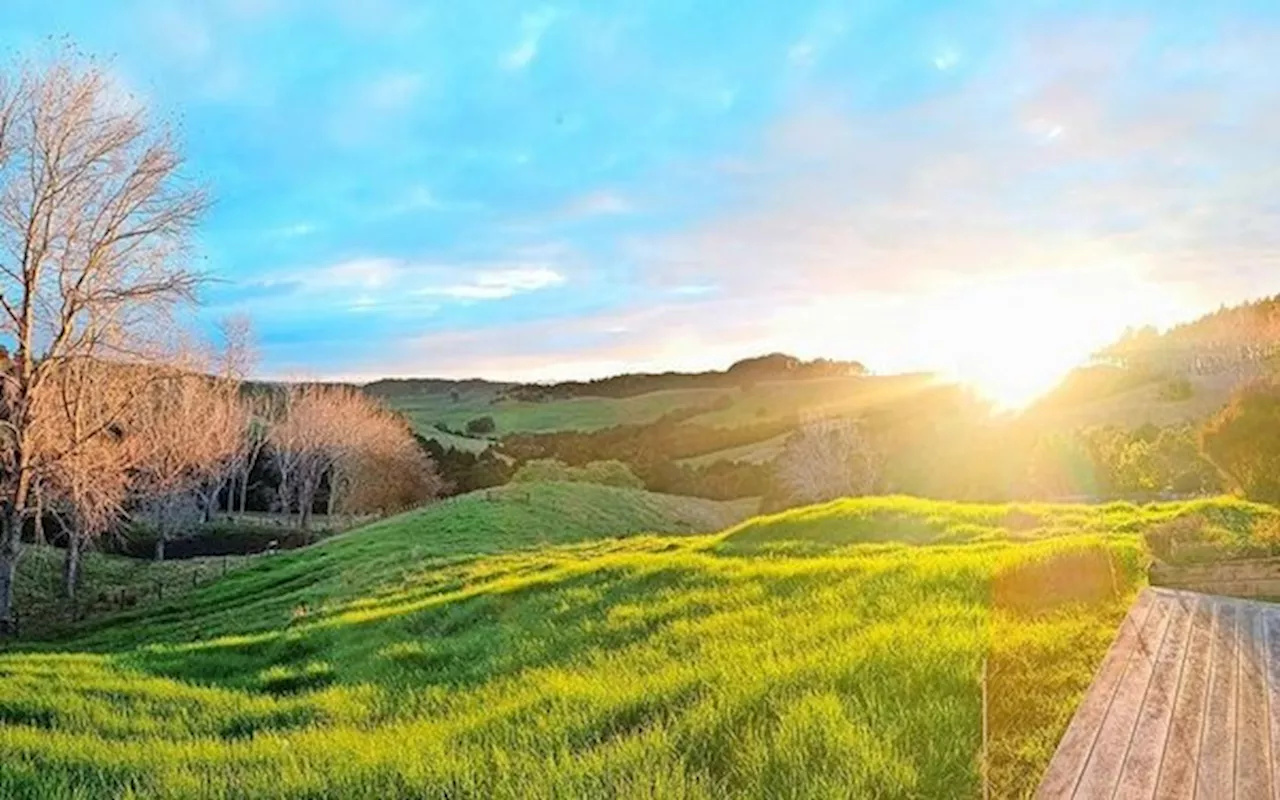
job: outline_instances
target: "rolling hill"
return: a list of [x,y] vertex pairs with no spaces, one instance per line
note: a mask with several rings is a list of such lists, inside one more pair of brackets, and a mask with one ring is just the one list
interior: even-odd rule
[[27,644],[0,655],[0,795],[8,798],[473,797],[973,796],[979,793],[983,665],[991,692],[989,772],[997,796],[1025,794],[1034,786],[1144,572],[1142,530],[1188,513],[1242,520],[1263,512],[1228,501],[1152,506],[982,506],[893,498],[853,500],[748,520],[717,534],[748,508],[581,485],[547,484],[467,496],[368,526],[308,549],[263,558],[165,605],[98,622],[60,640]]

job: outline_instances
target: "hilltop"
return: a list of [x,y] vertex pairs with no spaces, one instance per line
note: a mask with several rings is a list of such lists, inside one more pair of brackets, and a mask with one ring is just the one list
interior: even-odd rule
[[[926,523],[951,532],[926,548],[884,529],[869,538],[838,522],[884,514],[882,501],[870,499],[752,520],[717,534],[745,509],[623,490],[549,484],[465,497],[380,522],[304,550],[264,558],[162,607],[103,620],[67,637],[0,656],[0,793],[13,798],[68,798],[92,791],[137,797],[533,797],[600,796],[694,797],[856,794],[931,796],[978,793],[982,662],[999,665],[1000,695],[1020,701],[994,705],[991,770],[998,786],[1020,794],[1033,786],[1143,574],[1138,528],[1181,511],[1049,509],[1035,526],[1018,509],[894,501],[900,530]],[[1107,580],[1056,600],[1049,569],[1070,575],[1101,566]],[[1068,520],[1087,523],[1087,533],[1059,534]],[[1036,585],[1038,601],[1026,607],[1022,585]]]

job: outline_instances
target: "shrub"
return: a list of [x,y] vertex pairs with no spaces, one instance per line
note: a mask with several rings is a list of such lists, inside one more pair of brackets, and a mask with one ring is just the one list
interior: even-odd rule
[[579,470],[573,471],[580,473],[581,482],[633,489],[643,489],[644,485],[642,480],[623,462],[616,460],[590,462]]
[[1206,426],[1201,438],[1203,450],[1212,462],[1250,499],[1271,503],[1280,502],[1280,387],[1272,383],[1258,383],[1239,390],[1228,406]]
[[489,435],[495,433],[497,428],[495,420],[492,416],[482,416],[469,420],[466,424],[466,432],[468,435],[477,436]]
[[518,469],[511,478],[512,483],[572,482],[572,469],[564,462],[554,459],[535,459],[527,462]]
[[512,482],[521,483],[550,482],[563,482],[586,483],[633,489],[643,489],[645,484],[638,478],[625,463],[616,460],[591,462],[583,467],[572,467],[558,460],[552,459],[535,459],[524,464],[512,477]]

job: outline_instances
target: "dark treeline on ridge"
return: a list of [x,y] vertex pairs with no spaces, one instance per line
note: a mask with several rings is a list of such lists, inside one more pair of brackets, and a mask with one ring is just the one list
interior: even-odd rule
[[765,381],[802,380],[829,377],[852,377],[866,374],[866,367],[859,362],[822,359],[807,361],[785,354],[775,353],[738,361],[725,370],[694,373],[677,372],[624,374],[588,381],[573,381],[550,384],[525,384],[508,387],[503,394],[513,400],[540,401],[585,397],[626,398],[657,391],[732,388]]

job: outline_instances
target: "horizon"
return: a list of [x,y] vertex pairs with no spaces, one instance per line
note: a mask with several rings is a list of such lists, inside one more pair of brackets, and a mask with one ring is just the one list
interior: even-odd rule
[[395,376],[526,381],[584,380],[628,372],[701,371],[766,351],[861,361],[878,374],[925,371],[956,377],[1014,405],[1037,395],[1129,326],[1168,326],[1224,305],[1275,293],[1268,277],[1280,235],[1267,181],[1280,80],[1270,55],[1280,38],[1280,10],[1245,1],[1195,9],[1136,2],[1120,15],[1086,1],[1014,9],[976,1],[854,9],[823,2],[742,10],[662,3],[611,13],[572,1],[429,9],[407,1],[301,3],[284,0],[211,0],[183,8],[141,0],[110,7],[17,1],[0,10],[0,48],[11,60],[42,57],[62,37],[106,64],[118,86],[162,119],[176,119],[190,177],[208,184],[216,202],[198,231],[198,264],[215,276],[198,319],[206,326],[224,313],[250,313],[261,344],[260,376],[367,382]]

